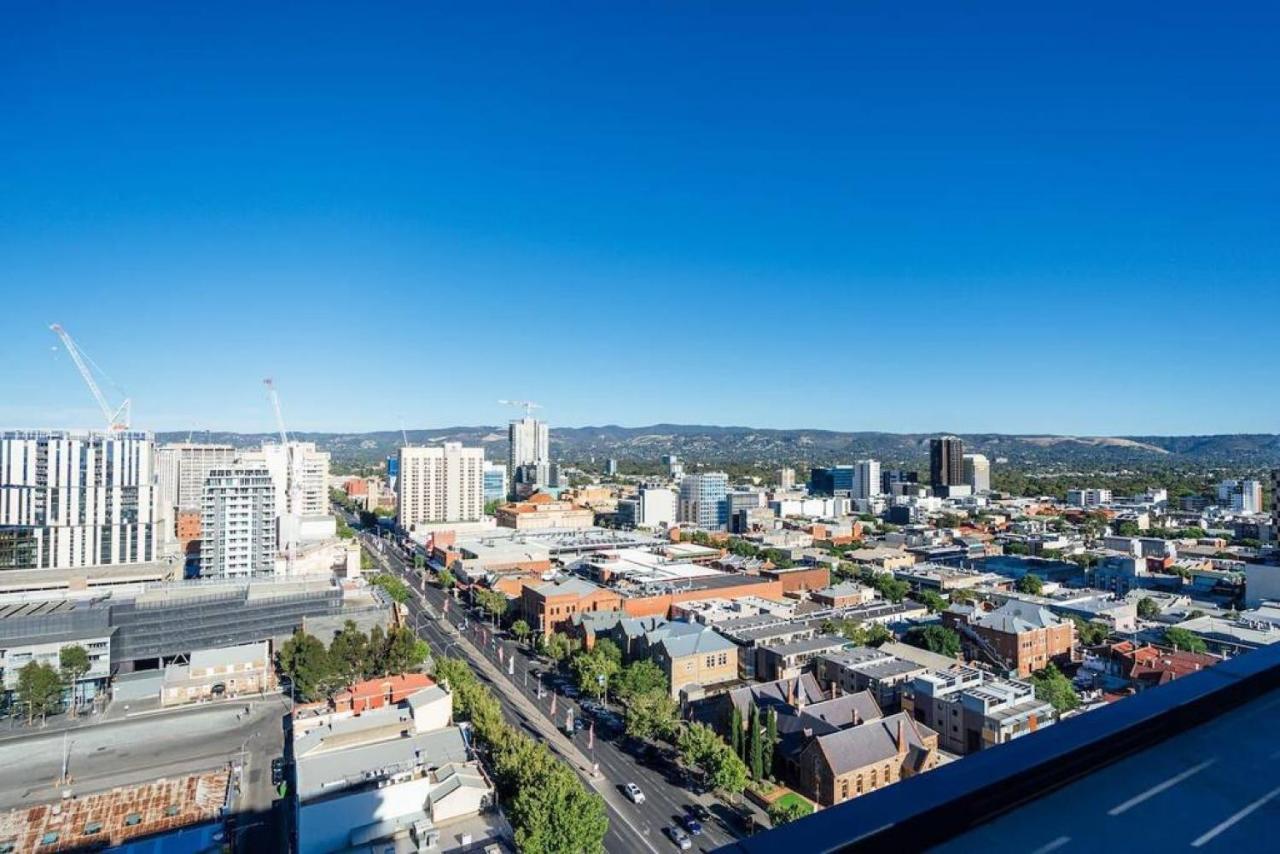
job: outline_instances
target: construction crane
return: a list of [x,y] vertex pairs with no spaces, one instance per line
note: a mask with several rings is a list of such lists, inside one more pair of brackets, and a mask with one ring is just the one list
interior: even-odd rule
[[301,515],[300,509],[301,499],[301,452],[289,443],[278,395],[273,379],[267,378],[263,380],[273,407],[281,444],[287,456],[287,494],[288,498],[285,516],[294,517],[288,520],[282,519],[281,524],[285,530],[286,576],[293,577],[297,550],[298,526]]
[[126,397],[120,406],[113,411],[105,396],[95,380],[86,359],[91,362],[87,354],[83,354],[72,338],[61,325],[55,323],[49,327],[60,339],[64,347],[72,359],[96,401],[107,424],[108,430],[117,432],[129,430],[131,413],[131,400]]
[[499,400],[498,404],[520,407],[524,409],[526,418],[531,416],[531,410],[543,408],[542,405],[532,401],[524,400]]

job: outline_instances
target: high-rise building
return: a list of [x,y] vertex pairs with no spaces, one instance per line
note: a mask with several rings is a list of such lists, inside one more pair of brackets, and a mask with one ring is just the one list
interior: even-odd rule
[[963,461],[964,483],[970,486],[975,494],[990,492],[990,465],[988,459],[983,454],[964,454]]
[[483,464],[484,499],[486,503],[493,501],[504,501],[510,493],[507,476],[507,467],[502,464],[493,463],[487,460]]
[[1280,537],[1280,469],[1276,469],[1271,471],[1271,483],[1272,487],[1271,496],[1271,508],[1273,529]]
[[1255,480],[1238,480],[1230,479],[1219,482],[1217,490],[1220,505],[1239,513],[1254,514],[1264,512],[1262,484]]
[[688,523],[707,530],[722,530],[728,525],[728,476],[723,471],[697,474],[685,475],[680,482],[678,516],[680,522]]
[[456,442],[447,442],[438,447],[408,447],[400,449],[397,492],[398,522],[402,529],[412,532],[418,525],[442,523],[479,521],[482,517],[484,505],[484,460],[482,448],[467,448]]
[[909,471],[902,469],[883,469],[881,475],[881,494],[892,495],[896,494],[895,487],[902,484],[918,484],[918,473],[914,471]]
[[83,431],[12,431],[0,433],[0,569],[58,569],[147,562],[157,558],[153,471],[153,440],[150,433]]
[[858,461],[853,468],[853,476],[850,494],[852,498],[866,500],[881,494],[881,466],[878,460],[868,459]]
[[782,491],[789,491],[795,488],[795,472],[794,468],[788,467],[783,467],[778,470],[779,489]]
[[964,484],[964,471],[963,467],[964,447],[962,440],[953,435],[930,439],[930,468],[931,486],[935,488]]
[[[261,467],[270,471],[274,483],[277,516],[306,516],[327,515],[329,511],[328,483],[330,464],[330,453],[317,450],[314,442],[290,441],[288,445],[268,444],[256,449],[243,451],[236,456],[236,464]],[[290,453],[298,455],[299,484],[298,507],[290,507]]]
[[276,482],[269,469],[256,465],[233,465],[211,470],[204,480],[201,515],[200,573],[202,577],[244,577],[274,574],[277,545]]
[[521,419],[510,421],[508,434],[509,446],[508,471],[514,474],[520,466],[550,464],[549,441],[549,428],[545,422],[527,416]]
[[833,496],[838,495],[848,496],[852,494],[854,483],[854,477],[855,467],[851,465],[838,465],[827,467],[816,467],[811,469],[808,487],[810,492],[815,495]]
[[618,464],[616,459],[610,458],[605,460],[604,471],[605,476],[616,476],[618,472]]
[[662,464],[667,467],[668,475],[674,480],[680,480],[684,474],[684,468],[677,455],[671,454],[661,456]]
[[211,469],[228,467],[234,463],[236,456],[235,446],[225,444],[171,443],[159,447],[156,451],[157,489],[157,503],[182,509],[199,509],[202,503],[204,481]]

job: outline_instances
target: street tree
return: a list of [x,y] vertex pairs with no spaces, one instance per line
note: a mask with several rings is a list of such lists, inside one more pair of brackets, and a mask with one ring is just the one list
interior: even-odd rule
[[667,692],[668,688],[667,678],[663,670],[653,661],[646,659],[640,659],[622,668],[618,676],[612,683],[612,692],[621,700],[655,691]]
[[370,656],[368,638],[351,620],[347,620],[342,628],[330,642],[328,652],[333,675],[345,686],[360,680],[365,672]]
[[70,686],[72,693],[72,717],[75,717],[79,698],[80,680],[91,670],[91,663],[89,655],[85,648],[77,644],[61,647],[59,654],[60,671],[65,682]]
[[281,670],[290,678],[296,697],[306,703],[322,697],[333,672],[327,650],[320,640],[299,629],[283,643],[278,654]]
[[588,792],[577,776],[562,764],[556,763],[535,781],[519,790],[509,805],[517,849],[528,854],[560,854],[566,852],[597,854],[605,851],[603,841],[609,825],[603,800],[598,794]]
[[641,740],[664,739],[670,738],[677,730],[679,718],[679,710],[675,700],[663,690],[656,690],[631,696],[626,704],[624,712],[625,735]]
[[408,602],[411,594],[407,585],[399,578],[388,573],[379,573],[371,578],[371,584],[385,591],[394,602],[404,604]]
[[597,644],[592,650],[580,652],[571,659],[578,689],[585,695],[601,699],[605,694],[610,680],[615,677],[620,668],[616,660]]
[[28,711],[28,724],[37,716],[44,718],[48,713],[56,710],[63,693],[63,683],[58,672],[49,664],[32,660],[20,669],[15,693],[20,707],[25,706]]
[[420,669],[430,656],[430,647],[427,642],[416,635],[412,630],[405,626],[397,626],[391,630],[386,639],[384,653],[381,657],[383,661],[380,675],[395,675]]
[[522,644],[527,641],[532,631],[527,621],[522,618],[514,621],[510,628],[512,635]]

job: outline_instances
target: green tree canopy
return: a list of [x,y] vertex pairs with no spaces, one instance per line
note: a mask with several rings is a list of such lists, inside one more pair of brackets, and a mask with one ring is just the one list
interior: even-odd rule
[[914,627],[908,631],[904,639],[908,644],[950,657],[957,657],[961,651],[961,640],[957,632],[952,629],[938,625]]
[[327,650],[320,640],[298,629],[293,636],[283,643],[278,653],[281,670],[288,676],[298,699],[307,702],[318,700],[324,695],[333,673]]
[[370,583],[384,590],[393,601],[402,604],[407,603],[410,598],[410,589],[402,580],[388,573],[380,573],[370,578]]
[[371,653],[366,635],[360,631],[353,621],[347,620],[342,628],[331,641],[328,649],[330,666],[335,677],[344,685],[351,684],[364,678],[364,674],[369,667]]
[[1143,596],[1137,603],[1137,614],[1141,619],[1151,620],[1157,618],[1161,613],[1158,605],[1152,598]]
[[1016,587],[1019,592],[1032,595],[1039,595],[1043,592],[1044,583],[1042,579],[1039,575],[1032,573],[1027,573],[1017,580]]
[[1079,704],[1079,697],[1075,692],[1070,680],[1063,675],[1054,664],[1050,664],[1043,669],[1032,674],[1029,680],[1034,686],[1037,698],[1052,705],[1058,714],[1077,708]]
[[663,670],[653,661],[646,659],[640,659],[621,669],[612,686],[613,693],[622,700],[652,692],[666,693],[668,689],[667,678]]
[[419,670],[430,656],[430,645],[405,626],[397,626],[391,630],[385,641],[384,653],[380,658],[379,675],[392,675]]
[[518,641],[522,643],[526,642],[532,631],[527,621],[522,618],[514,621],[510,628],[512,634]]
[[[601,650],[599,642],[589,651],[582,651],[573,657],[572,664],[578,687],[583,694],[598,698],[604,696],[610,682],[619,672],[620,666],[608,650]],[[613,646],[615,653],[617,648]]]
[[49,664],[31,660],[19,670],[15,693],[19,705],[27,709],[29,722],[37,716],[43,717],[58,708],[63,692],[63,683],[58,672]]
[[812,813],[812,808],[796,798],[781,798],[771,803],[768,809],[769,821],[774,828],[804,817]]
[[658,689],[629,696],[624,710],[625,734],[631,737],[644,740],[660,738],[670,738],[677,730],[679,719],[679,712],[677,704],[663,689]]
[[1205,653],[1209,650],[1204,640],[1187,629],[1175,627],[1169,627],[1164,630],[1163,635],[1165,643],[1177,650],[1195,653]]

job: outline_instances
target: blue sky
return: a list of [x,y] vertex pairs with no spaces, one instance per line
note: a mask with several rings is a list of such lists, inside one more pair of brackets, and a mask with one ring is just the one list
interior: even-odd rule
[[362,430],[499,422],[511,414],[497,398],[538,399],[552,425],[674,422],[855,429],[1157,434],[1279,430],[1280,206],[1280,55],[1274,5],[1136,4],[817,4],[383,4],[75,5],[24,1],[7,7],[0,59],[0,426],[94,425],[96,409],[46,325],[60,321],[134,401],[135,424],[152,429],[268,429],[273,422],[259,380],[276,377],[291,427]]

